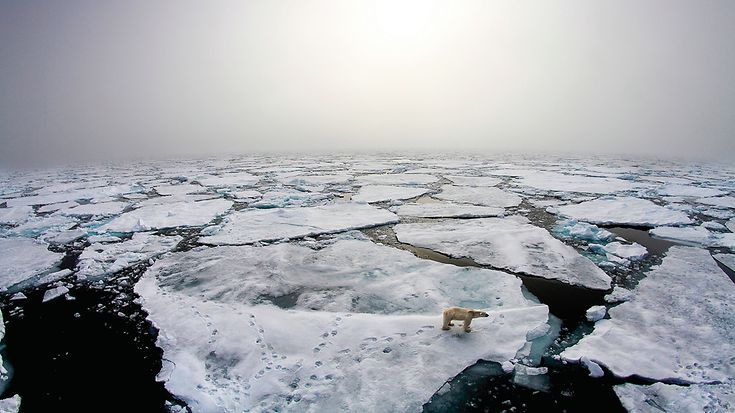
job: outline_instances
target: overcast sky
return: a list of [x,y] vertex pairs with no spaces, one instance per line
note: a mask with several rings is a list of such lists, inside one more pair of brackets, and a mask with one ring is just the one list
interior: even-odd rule
[[158,1],[0,0],[0,164],[29,164],[75,159],[265,151],[437,150],[518,151],[569,150],[735,158],[735,2],[694,0],[536,1],[434,1],[430,0]]

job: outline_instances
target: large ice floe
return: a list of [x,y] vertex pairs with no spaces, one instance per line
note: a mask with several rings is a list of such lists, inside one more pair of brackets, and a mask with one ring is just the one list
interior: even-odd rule
[[[193,412],[338,411],[405,412],[420,411],[422,405],[449,379],[481,358],[503,363],[515,358],[518,352],[548,320],[548,308],[525,299],[518,278],[497,271],[459,267],[422,260],[404,251],[358,239],[343,239],[327,242],[316,250],[292,244],[206,248],[171,254],[154,263],[135,288],[151,321],[160,329],[157,343],[164,351],[164,367],[158,377],[172,393],[186,401]],[[473,333],[466,334],[459,329],[441,331],[441,311],[444,305],[460,302],[486,309],[491,317],[473,323]],[[264,298],[275,301],[282,295],[299,296],[285,308],[262,304]]]
[[500,179],[493,177],[486,177],[466,176],[448,175],[444,175],[444,179],[445,178],[451,181],[456,185],[463,186],[488,186],[486,187],[494,186],[500,183],[501,181]]
[[394,228],[399,241],[420,247],[427,248],[455,257],[468,257],[479,263],[516,272],[560,281],[589,288],[605,290],[611,288],[611,278],[591,261],[552,236],[544,229],[530,224],[517,217],[509,218],[487,218],[461,222],[451,221],[435,223],[400,224]]
[[314,235],[325,234],[398,222],[398,217],[394,214],[383,209],[364,204],[349,202],[341,202],[322,206],[267,209],[251,209],[235,212],[226,217],[222,225],[211,229],[207,236],[201,237],[199,241],[206,244],[221,245],[231,245],[246,244],[262,241],[272,241],[288,238],[296,238]]
[[733,360],[735,349],[735,285],[715,263],[707,250],[677,246],[669,250],[661,265],[651,270],[635,288],[632,299],[608,310],[611,318],[598,321],[593,332],[561,354],[566,360],[580,360],[583,356],[605,366],[616,376],[625,377],[636,375],[652,379],[696,383],[707,383],[727,380],[735,377],[735,364]]
[[401,173],[399,174],[373,174],[363,175],[356,177],[357,183],[361,185],[423,185],[435,182],[439,180],[436,176],[425,174]]
[[564,174],[556,172],[544,171],[527,171],[519,174],[521,175],[514,183],[520,186],[525,186],[547,191],[570,192],[604,194],[608,194],[625,191],[631,191],[642,187],[643,185],[630,181],[614,178],[596,177]]
[[63,254],[53,252],[48,250],[48,245],[43,242],[27,238],[0,238],[0,291],[4,291],[9,287],[36,275],[41,274],[49,270],[63,259]]
[[35,215],[31,206],[16,206],[18,207],[4,208],[0,208],[0,224],[12,225],[16,225],[22,223],[26,221]]
[[403,200],[417,197],[430,191],[424,188],[378,185],[367,185],[360,188],[357,194],[351,197],[353,201],[370,203],[394,200]]
[[209,175],[197,178],[196,181],[202,185],[208,187],[222,188],[223,187],[245,187],[255,185],[260,179],[260,177],[246,172],[240,172],[238,173],[229,173],[216,176]]
[[442,185],[441,192],[435,195],[436,198],[455,202],[502,208],[517,206],[523,201],[518,195],[493,187],[478,187],[447,185]]
[[135,233],[132,238],[123,242],[113,243],[93,243],[81,253],[77,267],[77,277],[99,276],[116,272],[140,262],[146,261],[171,250],[183,239],[179,236],[161,236],[148,233]]
[[718,189],[710,188],[706,188],[690,185],[682,185],[672,184],[661,187],[657,190],[659,194],[663,195],[672,196],[697,197],[699,198],[704,197],[712,197],[725,194],[726,193]]
[[695,227],[657,227],[649,231],[652,236],[662,239],[690,245],[709,247],[723,247],[735,250],[735,233],[722,233],[712,232],[703,226],[697,226]]
[[108,223],[97,228],[97,232],[128,232],[147,231],[153,229],[170,228],[182,226],[196,226],[205,225],[229,209],[233,205],[232,201],[220,199],[192,202],[180,202],[169,204],[149,205],[121,214]]
[[722,197],[701,198],[696,200],[699,203],[724,208],[735,208],[735,197],[731,196],[720,196]]
[[648,385],[624,384],[615,386],[614,391],[618,396],[624,408],[630,413],[659,413],[663,412],[680,413],[722,413],[735,411],[735,383],[731,382],[721,384],[697,384],[686,386],[682,386],[659,383]]
[[648,200],[632,197],[607,197],[571,205],[567,205],[550,208],[549,212],[556,213],[575,220],[604,225],[617,224],[647,226],[691,224],[691,220],[685,213],[657,205]]
[[493,217],[501,216],[505,213],[503,208],[461,204],[439,203],[415,203],[411,204],[405,204],[395,208],[394,212],[400,216],[405,216],[429,218],[470,218]]

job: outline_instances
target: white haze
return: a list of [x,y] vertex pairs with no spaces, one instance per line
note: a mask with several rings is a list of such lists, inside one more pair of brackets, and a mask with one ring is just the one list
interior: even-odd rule
[[358,151],[381,150],[457,151],[577,151],[735,158],[735,2],[723,1],[446,1],[424,0],[353,1],[137,1],[110,2],[68,1],[0,2],[0,165],[24,165],[65,160],[268,151]]

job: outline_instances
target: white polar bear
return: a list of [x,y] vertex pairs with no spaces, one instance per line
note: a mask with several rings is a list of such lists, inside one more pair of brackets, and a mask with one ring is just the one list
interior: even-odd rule
[[455,325],[450,321],[457,320],[463,320],[464,322],[463,327],[465,332],[469,333],[471,330],[470,325],[472,318],[486,317],[490,316],[487,313],[482,311],[458,307],[449,307],[443,311],[443,323],[442,330],[450,330],[450,326]]

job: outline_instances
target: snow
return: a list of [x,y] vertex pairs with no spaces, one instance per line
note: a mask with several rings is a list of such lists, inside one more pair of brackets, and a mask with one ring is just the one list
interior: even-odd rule
[[435,182],[439,180],[436,176],[425,174],[400,173],[398,174],[373,174],[363,175],[356,177],[357,183],[361,185],[423,185]]
[[233,205],[232,201],[220,199],[192,202],[180,202],[171,204],[149,205],[124,213],[101,227],[97,228],[97,232],[126,232],[147,231],[153,229],[169,228],[181,226],[196,226],[205,225],[229,209]]
[[697,203],[709,205],[726,208],[735,208],[735,197],[731,196],[721,196],[723,197],[701,198],[696,200]]
[[30,218],[35,215],[31,206],[17,206],[19,207],[0,208],[0,224],[13,225],[17,225],[26,221]]
[[712,188],[705,188],[692,185],[677,185],[673,184],[664,186],[658,189],[659,194],[673,196],[696,197],[712,197],[726,194],[723,191]]
[[648,231],[654,237],[686,244],[696,246],[700,245],[706,247],[723,247],[735,250],[735,234],[731,233],[713,233],[703,226],[695,227],[658,227]]
[[702,223],[702,227],[712,230],[723,231],[727,231],[727,229],[724,225],[714,221],[707,221]]
[[595,378],[599,378],[604,376],[604,372],[600,366],[594,362],[585,357],[581,357],[580,362],[589,370],[589,376]]
[[76,216],[91,215],[96,216],[115,215],[121,213],[129,204],[125,202],[105,202],[103,203],[92,203],[59,210],[57,214]]
[[692,222],[685,213],[659,206],[648,200],[631,197],[610,197],[583,202],[578,204],[561,206],[550,209],[549,212],[556,213],[569,218],[596,224],[608,225],[613,224],[636,225],[647,226],[688,224]]
[[500,179],[493,177],[484,177],[466,176],[448,175],[444,175],[444,179],[445,178],[451,181],[456,185],[463,186],[482,186],[489,187],[494,186],[502,182]]
[[722,413],[735,411],[735,396],[734,383],[730,382],[722,384],[698,384],[687,386],[682,386],[660,383],[655,383],[651,385],[638,385],[628,383],[614,386],[614,389],[624,408],[631,413],[656,413],[665,412],[688,413]]
[[715,259],[723,265],[724,265],[733,271],[735,271],[735,254],[716,254],[712,256],[715,258],[713,259]]
[[593,306],[588,309],[585,314],[587,320],[593,322],[603,319],[607,312],[606,306],[601,305]]
[[323,206],[268,209],[249,209],[236,212],[226,217],[220,230],[212,235],[201,237],[199,241],[206,244],[221,245],[232,245],[253,243],[259,241],[273,241],[286,238],[298,238],[307,236],[332,233],[398,222],[398,217],[390,212],[373,206],[351,202],[342,202]]
[[523,201],[519,196],[494,187],[475,187],[465,186],[443,185],[441,188],[443,191],[434,196],[440,199],[463,203],[493,207],[499,207],[503,208],[517,206]]
[[545,229],[511,218],[485,218],[468,221],[408,224],[399,224],[394,227],[398,240],[405,243],[435,250],[454,257],[469,257],[481,264],[560,281],[589,288],[606,290],[610,288],[611,279],[591,261],[577,253],[573,248],[564,244],[550,235]]
[[58,264],[63,259],[63,254],[51,252],[47,248],[47,244],[32,239],[24,238],[2,238],[0,241],[0,274],[0,291],[3,291],[9,287],[27,279],[33,276],[47,271],[52,267]]
[[55,299],[65,295],[69,292],[68,288],[64,286],[58,286],[45,291],[43,298],[44,303]]
[[554,228],[554,232],[559,236],[563,238],[572,238],[582,240],[600,242],[605,242],[615,238],[614,234],[604,229],[600,228],[595,225],[583,222],[579,222],[573,219],[559,220]]
[[411,204],[405,204],[395,208],[394,212],[400,216],[405,216],[429,218],[477,218],[502,216],[504,213],[504,209],[495,207],[489,207],[472,205],[441,203],[413,203]]
[[564,359],[574,361],[584,356],[597,363],[605,365],[617,377],[636,375],[656,380],[678,380],[695,383],[725,380],[735,374],[735,367],[730,358],[735,352],[735,294],[735,285],[719,268],[706,250],[689,247],[671,247],[661,265],[652,269],[633,291],[633,298],[609,310],[610,318],[598,321],[593,332],[561,354]]
[[[420,411],[422,406],[446,381],[480,359],[507,363],[527,342],[527,334],[547,322],[548,308],[524,299],[519,279],[496,271],[464,268],[422,260],[407,252],[361,240],[337,240],[318,251],[286,243],[254,248],[249,246],[205,248],[169,255],[155,263],[134,288],[151,320],[160,330],[157,345],[164,350],[165,367],[158,376],[172,393],[186,401],[194,412],[290,411],[369,411],[373,412]],[[441,308],[468,293],[488,302],[489,318],[475,321],[472,333],[441,330]],[[258,304],[257,297],[264,293],[272,295],[292,290],[301,292],[295,308],[287,309]],[[501,297],[502,306],[494,297]]]
[[540,171],[527,171],[514,182],[517,185],[536,188],[541,190],[550,191],[607,194],[618,192],[635,190],[641,188],[643,185],[626,180],[614,178],[606,178],[575,175],[568,175],[556,172]]
[[143,262],[174,249],[183,238],[179,236],[162,236],[149,233],[135,233],[132,238],[123,242],[107,244],[93,243],[80,254],[77,269],[77,276],[84,277],[99,276],[114,273],[137,263]]
[[375,185],[367,185],[360,188],[357,194],[352,196],[352,200],[358,202],[365,202],[369,203],[396,200],[401,200],[414,198],[429,192],[429,190],[424,188],[402,187],[397,186]]

